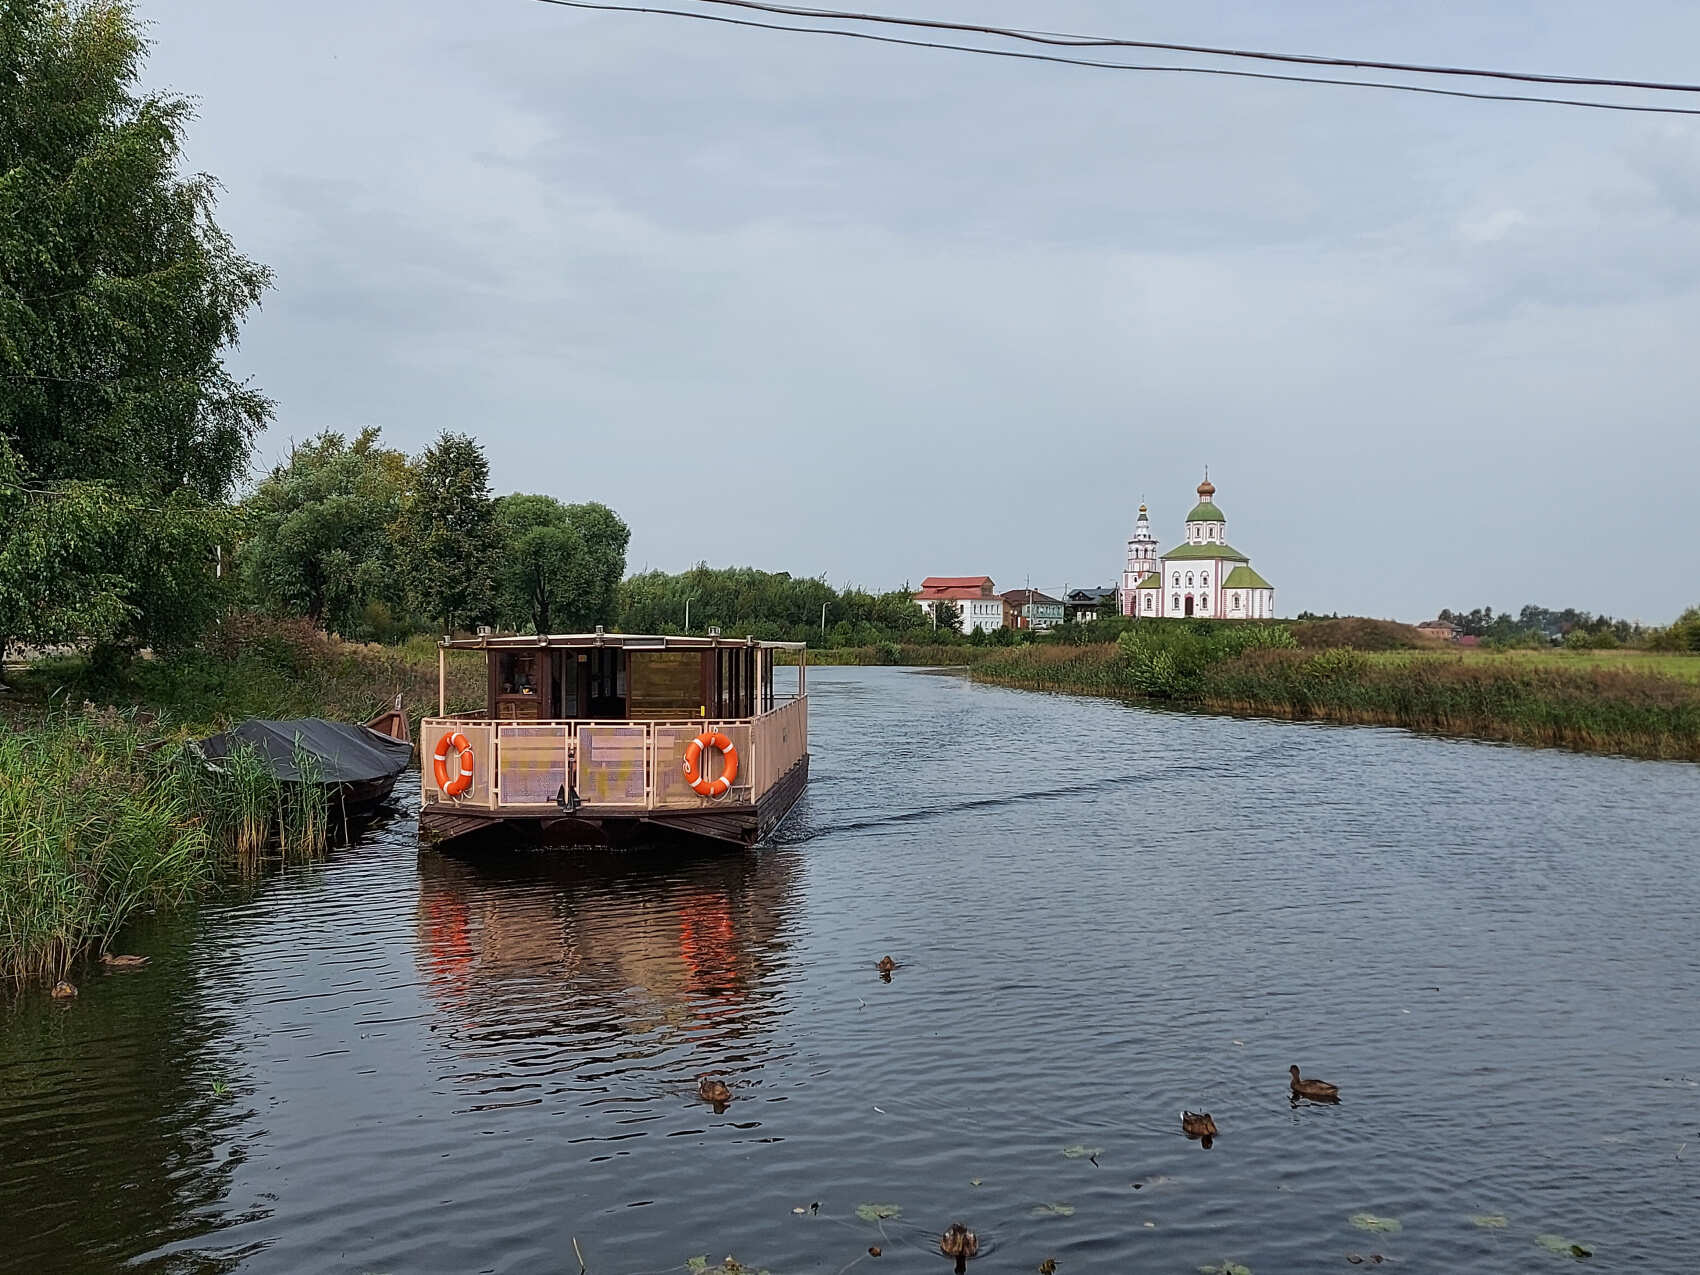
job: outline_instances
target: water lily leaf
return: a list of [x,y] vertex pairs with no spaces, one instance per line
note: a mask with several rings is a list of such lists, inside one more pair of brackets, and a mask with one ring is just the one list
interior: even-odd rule
[[1470,1220],[1478,1227],[1490,1229],[1504,1229],[1508,1224],[1508,1219],[1503,1214],[1479,1214],[1470,1216]]
[[1592,1256],[1594,1251],[1587,1246],[1571,1241],[1564,1237],[1550,1233],[1544,1233],[1536,1236],[1536,1243],[1553,1254],[1581,1259]]
[[1365,1212],[1352,1215],[1349,1220],[1354,1227],[1367,1231],[1381,1233],[1399,1233],[1402,1229],[1402,1223],[1394,1218],[1380,1216]]
[[901,1217],[902,1211],[899,1206],[892,1204],[877,1204],[866,1203],[856,1206],[856,1214],[861,1220],[869,1222],[877,1222],[883,1219],[896,1218]]
[[977,1177],[970,1179],[970,1185],[973,1187],[978,1187],[982,1185],[982,1179]]
[[1031,1216],[1038,1217],[1054,1216],[1065,1217],[1074,1215],[1076,1211],[1074,1206],[1064,1203],[1046,1203],[1035,1206]]
[[1103,1153],[1103,1147],[1088,1147],[1079,1143],[1065,1148],[1062,1153],[1065,1158],[1074,1159],[1094,1159]]
[[698,1272],[706,1270],[708,1263],[708,1259],[706,1255],[700,1255],[688,1258],[686,1262],[686,1268],[691,1271]]
[[1202,1266],[1198,1268],[1200,1275],[1252,1275],[1251,1269],[1246,1266],[1225,1260],[1220,1265]]

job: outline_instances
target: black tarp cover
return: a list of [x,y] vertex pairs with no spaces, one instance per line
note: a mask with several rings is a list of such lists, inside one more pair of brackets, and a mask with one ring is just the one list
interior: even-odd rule
[[317,781],[325,783],[353,783],[393,777],[408,765],[413,746],[365,727],[316,718],[285,720],[249,719],[234,729],[201,741],[202,752],[215,764],[228,756],[233,749],[247,744],[268,762],[272,774],[281,781],[297,781],[301,778],[295,756],[297,746],[317,759]]

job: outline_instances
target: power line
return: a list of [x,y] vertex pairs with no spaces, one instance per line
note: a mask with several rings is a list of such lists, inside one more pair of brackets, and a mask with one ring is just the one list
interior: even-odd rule
[[1700,116],[1700,108],[1683,108],[1531,95],[1486,93],[1383,81],[1344,79],[1186,65],[1134,64],[915,39],[837,28],[789,25],[658,6],[601,3],[594,0],[536,0],[540,3],[583,10],[678,17],[726,25],[775,31],[834,36],[877,43],[978,54],[985,56],[1110,70],[1201,75],[1282,82],[1379,89],[1463,99],[1556,105],[1610,111],[1688,116]]
[[787,5],[760,0],[698,0],[705,3],[792,16],[873,23],[971,33],[1063,47],[1112,47],[1145,49],[1318,66],[1391,71],[1419,74],[1474,77],[1560,85],[1629,88],[1700,94],[1700,84],[1561,75],[1276,52],[1072,34],[929,19]]

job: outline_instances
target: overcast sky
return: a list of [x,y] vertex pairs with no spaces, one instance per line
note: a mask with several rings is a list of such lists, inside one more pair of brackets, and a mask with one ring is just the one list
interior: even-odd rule
[[[933,574],[991,574],[1001,587],[1114,583],[1142,496],[1164,547],[1175,542],[1206,463],[1235,543],[1276,586],[1278,607],[1423,619],[1440,607],[1570,605],[1661,623],[1700,599],[1700,357],[1700,120],[1201,77],[1095,71],[506,0],[139,0],[156,42],[147,81],[200,99],[188,159],[226,183],[221,220],[244,250],[277,272],[235,362],[280,404],[260,463],[320,430],[380,425],[389,443],[415,452],[445,427],[475,433],[489,449],[495,487],[610,503],[632,524],[631,568],[747,564],[881,589]],[[883,10],[1136,38],[1651,79],[1694,80],[1700,9],[1692,0],[1435,0],[1398,6],[1355,0],[895,0]]]

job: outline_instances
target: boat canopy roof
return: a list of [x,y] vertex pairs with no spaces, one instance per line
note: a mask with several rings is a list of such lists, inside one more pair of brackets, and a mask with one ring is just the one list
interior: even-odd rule
[[482,636],[456,639],[445,638],[439,644],[446,650],[530,650],[556,648],[611,648],[632,651],[679,651],[741,648],[804,650],[807,643],[787,641],[759,641],[752,637],[649,635],[595,632],[591,634]]

